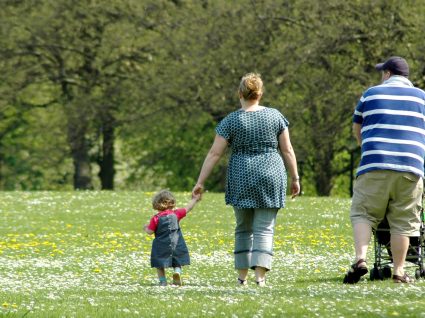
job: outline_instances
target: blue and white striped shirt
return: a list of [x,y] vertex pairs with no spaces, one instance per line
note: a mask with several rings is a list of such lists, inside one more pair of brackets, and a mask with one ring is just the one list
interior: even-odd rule
[[409,80],[402,76],[392,76],[380,85],[372,87],[365,91],[356,108],[353,117],[353,122],[361,125],[362,150],[361,161],[357,171],[357,176],[373,170],[390,170],[411,172],[424,178],[425,134],[425,92],[419,88],[415,88]]

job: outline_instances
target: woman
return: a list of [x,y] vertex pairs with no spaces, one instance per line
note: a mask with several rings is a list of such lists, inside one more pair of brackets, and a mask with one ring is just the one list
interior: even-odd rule
[[193,195],[201,194],[206,180],[216,164],[225,152],[228,146],[232,149],[228,167],[227,184],[225,197],[226,203],[233,206],[236,218],[235,237],[235,268],[239,271],[238,284],[247,285],[248,268],[254,269],[257,286],[265,286],[265,273],[271,269],[275,220],[278,210],[285,206],[285,201],[287,182],[286,168],[291,176],[291,193],[293,198],[299,194],[300,187],[295,154],[291,145],[288,128],[288,122],[278,110],[258,105],[263,93],[263,83],[259,74],[249,73],[242,78],[238,91],[241,107],[224,118],[217,126],[215,140],[204,161],[197,183],[193,189]]

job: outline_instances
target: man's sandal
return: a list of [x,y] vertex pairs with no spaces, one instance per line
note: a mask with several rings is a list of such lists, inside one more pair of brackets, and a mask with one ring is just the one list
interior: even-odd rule
[[413,283],[413,280],[405,273],[403,276],[395,275],[392,276],[394,284],[395,283]]
[[360,278],[366,274],[367,274],[368,270],[366,265],[359,265],[367,262],[363,259],[359,259],[356,263],[353,264],[345,276],[343,282],[345,284],[355,284],[359,282]]

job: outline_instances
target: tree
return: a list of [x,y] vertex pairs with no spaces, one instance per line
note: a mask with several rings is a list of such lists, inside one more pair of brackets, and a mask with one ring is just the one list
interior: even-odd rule
[[91,152],[97,139],[102,140],[95,160],[100,166],[99,174],[103,189],[112,189],[114,177],[114,133],[117,123],[114,117],[119,104],[113,104],[110,98],[111,92],[118,91],[121,82],[129,81],[132,77],[140,75],[140,70],[136,68],[147,61],[153,45],[145,40],[151,38],[149,32],[155,24],[146,17],[138,17],[135,12],[144,12],[144,5],[149,6],[149,2],[141,5],[136,2],[123,3],[119,1],[111,1],[107,7],[105,4],[46,0],[38,3],[12,2],[5,6],[5,11],[8,18],[4,23],[14,30],[15,37],[7,37],[12,44],[6,49],[2,50],[2,56],[16,65],[23,74],[26,83],[40,82],[55,88],[58,94],[51,99],[64,107],[65,121],[67,138],[74,166],[74,189],[92,189],[92,163]]
[[[118,179],[119,187],[190,189],[213,139],[215,126],[225,115],[239,107],[236,91],[241,76],[252,71],[262,73],[266,90],[262,103],[277,108],[289,119],[291,138],[302,169],[304,191],[308,194],[328,195],[333,193],[349,195],[349,186],[344,191],[337,188],[349,183],[352,162],[359,159],[351,134],[351,116],[358,99],[364,89],[379,82],[379,76],[373,69],[375,63],[395,54],[406,56],[413,67],[411,78],[417,85],[425,85],[422,34],[425,5],[416,1],[357,1],[261,0],[257,1],[193,0],[181,1],[173,0],[110,0],[101,3],[43,0],[30,3],[25,1],[4,1],[0,16],[0,66],[2,70],[0,77],[0,160],[3,164],[3,182],[13,189],[13,172],[22,179],[20,187],[39,188],[52,183],[48,181],[32,184],[30,180],[51,180],[58,185],[69,182],[69,171],[73,170],[73,187],[81,189],[97,188],[112,189]],[[224,190],[226,163],[224,159],[211,176],[207,185],[210,190]],[[33,164],[43,149],[53,149],[50,166]],[[32,146],[27,135],[36,133],[45,136]],[[21,153],[13,149],[23,149],[34,157],[30,166]],[[55,179],[50,175],[55,166],[62,174]],[[51,137],[56,130],[65,132],[55,141]],[[91,175],[98,171],[99,181]]]
[[267,52],[267,57],[271,62],[270,66],[265,66],[271,76],[270,81],[275,80],[277,85],[272,86],[272,94],[294,125],[292,131],[294,145],[299,159],[303,161],[308,174],[305,184],[314,184],[312,191],[320,195],[329,195],[337,178],[343,173],[349,172],[350,164],[348,153],[352,145],[351,128],[351,116],[359,97],[364,89],[379,82],[379,75],[372,69],[375,63],[393,54],[407,55],[405,43],[407,37],[419,30],[407,13],[411,10],[412,3],[380,1],[372,3],[365,1],[350,2],[330,1],[324,2],[299,1],[295,2],[283,1],[279,4],[268,4],[258,8],[257,16],[263,16],[268,30],[271,30],[274,43]]

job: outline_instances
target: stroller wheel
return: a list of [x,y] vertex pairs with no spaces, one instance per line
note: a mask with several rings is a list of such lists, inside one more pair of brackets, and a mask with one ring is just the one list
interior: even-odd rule
[[390,267],[389,266],[385,266],[382,270],[382,273],[383,279],[387,279],[392,277],[392,272]]
[[383,280],[383,275],[382,270],[377,269],[379,268],[374,267],[370,272],[370,279],[371,281],[376,280]]
[[415,277],[418,281],[420,279],[422,275],[421,274],[421,270],[420,269],[416,269],[415,272]]
[[376,274],[377,270],[378,269],[374,268],[372,270],[371,268],[370,275],[370,280],[373,281],[376,279]]

